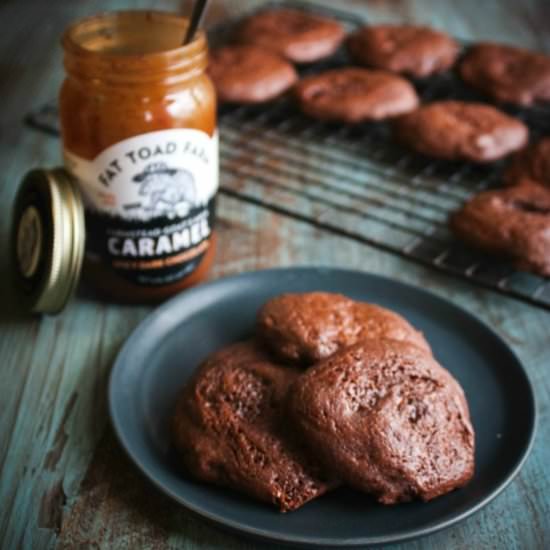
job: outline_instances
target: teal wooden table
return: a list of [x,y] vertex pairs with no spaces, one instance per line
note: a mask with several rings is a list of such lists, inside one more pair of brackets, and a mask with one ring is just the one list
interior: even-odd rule
[[[137,6],[186,11],[190,3],[148,0],[72,2],[68,0],[41,2],[5,0],[0,8],[0,94],[2,113],[0,120],[0,202],[1,268],[2,278],[0,352],[0,547],[9,550],[19,548],[213,548],[238,550],[258,547],[255,543],[223,532],[197,519],[159,493],[140,476],[118,446],[109,427],[106,409],[106,383],[111,365],[124,340],[151,308],[113,305],[96,301],[82,290],[59,317],[32,317],[20,312],[8,285],[7,240],[14,189],[22,174],[31,167],[60,164],[59,139],[27,129],[21,122],[26,111],[54,98],[62,77],[59,34],[70,20],[105,9]],[[330,265],[375,272],[427,288],[465,307],[485,320],[512,346],[524,363],[537,391],[539,415],[538,433],[533,452],[518,477],[496,500],[471,518],[450,529],[399,548],[457,549],[463,548],[550,549],[550,313],[429,270],[379,250],[224,195],[219,202],[219,246],[212,279],[247,270],[289,265]],[[502,40],[550,51],[550,4],[548,0],[532,1],[471,0],[458,2],[434,0],[350,0],[337,5],[368,17],[372,21],[411,21],[432,24],[464,38]],[[223,20],[260,2],[212,1],[207,23]]]

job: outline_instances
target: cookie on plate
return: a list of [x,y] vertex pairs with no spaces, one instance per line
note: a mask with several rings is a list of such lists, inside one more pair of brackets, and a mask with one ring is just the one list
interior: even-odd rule
[[550,189],[550,138],[547,137],[542,139],[526,148],[515,155],[510,166],[506,171],[504,177],[505,183],[509,185],[514,185],[526,179],[531,180]]
[[393,504],[418,498],[427,501],[463,486],[472,478],[474,470],[474,434],[464,393],[458,382],[427,353],[405,342],[382,340],[368,340],[340,352],[306,371],[292,386],[289,395],[289,410],[300,433],[317,457],[349,486],[371,494],[384,504]]
[[515,186],[500,190],[482,192],[467,201],[464,206],[450,217],[450,226],[454,233],[461,239],[475,247],[494,254],[510,258],[518,268],[535,272],[550,277],[550,191],[544,187],[533,183],[528,180],[522,180]]
[[419,101],[414,87],[405,79],[385,72],[350,67],[332,70],[302,79],[295,87],[295,94],[303,112],[315,118],[350,123],[357,123],[367,120],[380,120],[405,114],[417,108]]
[[296,370],[276,364],[252,342],[242,342],[230,346],[208,357],[184,389],[178,401],[172,424],[173,438],[186,470],[194,477],[200,480],[235,489],[261,500],[274,504],[283,512],[297,509],[310,500],[326,492],[331,486],[325,479],[318,465],[306,455],[300,443],[293,439],[284,416],[283,404],[289,386],[299,374]]
[[313,62],[332,55],[337,49],[344,37],[345,32],[341,24],[334,20],[304,11],[289,9],[273,9],[260,12],[247,18],[239,27],[236,39],[241,42],[257,45],[275,52],[296,63],[304,63]]
[[463,160],[481,163],[494,161],[522,148],[528,142],[528,129],[524,123],[488,105],[449,100],[430,103],[396,121],[394,128],[397,139],[412,149],[427,156],[451,160]]
[[543,102],[550,101],[550,56],[545,55],[516,47],[491,43],[481,43],[471,48],[462,61],[459,68],[462,78],[469,84],[498,101],[527,106],[539,101]]
[[222,47],[211,52],[208,71],[213,81],[220,102],[248,103],[261,103],[275,98],[293,86],[298,78],[296,71],[292,65],[279,56],[268,51],[254,46],[235,45]]
[[376,305],[354,301],[341,294],[321,292],[285,294],[277,296],[266,302],[258,313],[256,329],[258,337],[278,356],[283,360],[308,366],[330,356],[339,350],[368,338],[383,338],[408,341],[426,352],[431,353],[430,347],[421,333],[414,328],[400,315]]
[[454,64],[459,52],[459,47],[456,41],[445,33],[426,27],[410,25],[375,25],[363,27],[351,34],[347,41],[347,48],[352,58],[358,63],[366,66],[404,74],[412,77],[423,78],[447,70]]

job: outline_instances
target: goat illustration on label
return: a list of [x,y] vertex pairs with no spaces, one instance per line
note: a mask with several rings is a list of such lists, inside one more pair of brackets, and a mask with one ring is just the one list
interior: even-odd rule
[[139,187],[138,194],[145,198],[140,205],[132,205],[126,206],[127,209],[140,208],[149,218],[165,216],[171,219],[177,217],[185,217],[197,204],[197,193],[194,176],[188,171],[181,168],[171,168],[165,162],[148,164],[143,171],[131,178]]

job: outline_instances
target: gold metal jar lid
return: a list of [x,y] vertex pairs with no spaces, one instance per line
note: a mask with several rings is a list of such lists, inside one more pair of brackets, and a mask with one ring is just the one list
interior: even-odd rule
[[16,198],[13,221],[13,258],[15,281],[27,310],[43,313],[57,313],[64,307],[72,295],[78,282],[84,253],[85,233],[83,204],[77,186],[67,172],[62,167],[49,170],[39,169],[27,173],[22,181]]

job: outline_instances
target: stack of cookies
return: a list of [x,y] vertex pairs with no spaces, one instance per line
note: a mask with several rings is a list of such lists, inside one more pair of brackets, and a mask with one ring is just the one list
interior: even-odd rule
[[[420,155],[452,161],[491,163],[520,151],[506,175],[505,183],[513,188],[482,193],[474,197],[450,218],[450,226],[457,236],[474,246],[512,259],[519,268],[550,276],[550,137],[525,150],[529,139],[529,130],[522,121],[487,103],[452,100],[435,101],[422,106],[413,83],[455,68],[462,80],[494,102],[527,107],[540,102],[550,102],[550,56],[502,44],[482,43],[469,47],[460,60],[461,48],[453,38],[444,33],[424,26],[404,25],[366,25],[347,36],[340,22],[310,12],[290,9],[269,9],[246,18],[236,30],[232,44],[213,51],[209,70],[222,103],[264,103],[289,92],[303,113],[317,119],[352,124],[374,121],[391,120],[394,139]],[[343,43],[353,65],[309,75],[300,80],[295,65],[309,64],[333,56]]]
[[255,339],[234,344],[208,356],[182,391],[172,422],[173,439],[186,472],[198,480],[237,490],[285,511],[295,510],[311,500],[342,485],[362,491],[386,505],[418,499],[427,501],[467,484],[474,472],[474,434],[464,393],[454,377],[435,360],[426,339],[400,315],[378,306],[354,301],[342,295],[316,292],[304,294],[284,294],[267,301],[258,314]]

